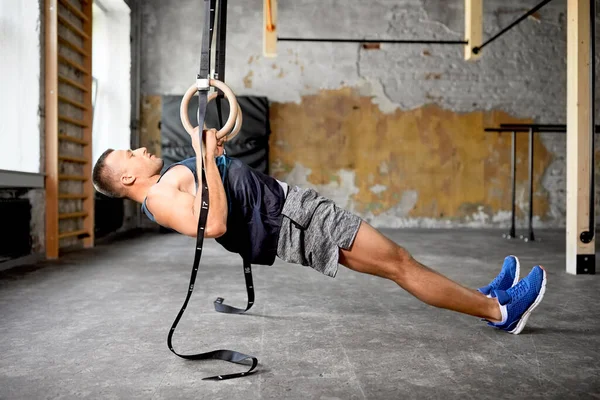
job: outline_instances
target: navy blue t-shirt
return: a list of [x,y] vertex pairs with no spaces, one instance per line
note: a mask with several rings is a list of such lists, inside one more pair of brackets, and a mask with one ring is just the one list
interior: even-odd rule
[[[215,240],[227,250],[239,254],[248,262],[255,264],[272,265],[275,260],[279,233],[283,217],[281,213],[284,203],[286,194],[277,180],[248,166],[238,159],[222,156],[217,158],[217,165],[222,178],[228,204],[227,232]],[[183,165],[189,168],[195,176],[197,183],[196,164],[196,158],[189,158],[178,163],[173,164],[161,173],[161,177],[171,168],[177,165]],[[152,221],[156,222],[150,211],[145,207],[145,200],[142,206],[142,210]]]

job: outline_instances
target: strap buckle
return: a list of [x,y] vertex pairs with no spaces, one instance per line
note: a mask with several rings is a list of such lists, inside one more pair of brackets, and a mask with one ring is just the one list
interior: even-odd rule
[[198,90],[206,91],[210,90],[210,83],[209,85],[210,80],[207,78],[197,78],[196,81],[196,86]]

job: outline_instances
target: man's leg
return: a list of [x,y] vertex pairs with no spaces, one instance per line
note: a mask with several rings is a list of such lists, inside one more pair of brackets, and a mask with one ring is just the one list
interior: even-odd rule
[[464,287],[423,265],[418,262],[405,250],[363,221],[350,250],[340,249],[339,263],[355,271],[373,275],[392,280],[404,289],[422,301],[430,305],[455,311],[494,321],[500,321],[502,317],[497,299],[489,298],[478,292]]

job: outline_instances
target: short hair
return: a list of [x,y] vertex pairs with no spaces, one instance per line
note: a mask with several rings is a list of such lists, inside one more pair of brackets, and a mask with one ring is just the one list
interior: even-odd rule
[[116,172],[106,164],[106,159],[115,149],[107,149],[98,159],[93,169],[92,178],[94,186],[98,192],[110,197],[116,198],[120,198],[124,197],[124,194],[116,184]]

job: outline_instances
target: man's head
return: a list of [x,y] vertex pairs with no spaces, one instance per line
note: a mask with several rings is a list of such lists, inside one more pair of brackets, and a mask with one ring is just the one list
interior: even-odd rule
[[118,150],[108,149],[98,159],[93,169],[93,182],[96,190],[108,196],[117,198],[128,197],[133,187],[138,183],[143,182],[150,178],[159,174],[164,164],[163,160],[147,152],[147,148],[140,148],[135,150]]

